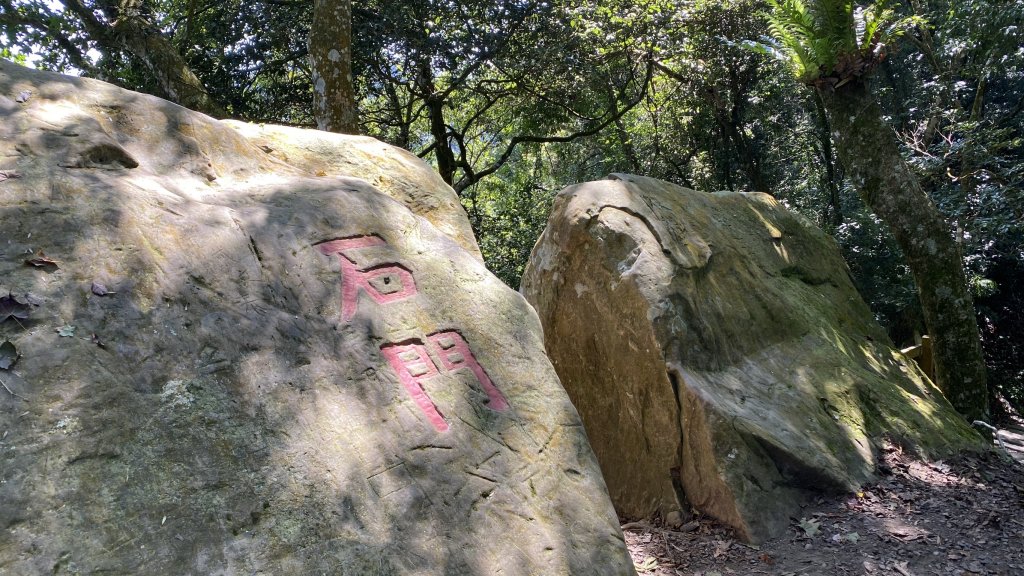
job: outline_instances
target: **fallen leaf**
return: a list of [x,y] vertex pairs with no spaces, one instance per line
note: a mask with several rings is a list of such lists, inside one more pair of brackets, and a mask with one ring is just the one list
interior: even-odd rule
[[700,527],[699,521],[694,520],[683,524],[679,531],[684,533],[693,531]]
[[894,562],[892,568],[904,576],[914,576],[913,572],[909,570],[907,560],[902,562]]
[[4,341],[4,343],[0,345],[0,369],[9,370],[17,361],[20,356],[17,351],[16,347],[9,341]]
[[9,293],[8,296],[0,297],[0,322],[6,321],[8,318],[23,319],[27,319],[31,311],[31,307],[27,304],[19,301]]
[[798,525],[804,532],[804,535],[808,538],[813,538],[820,530],[820,522],[816,520],[809,520],[805,518],[802,518]]
[[73,337],[75,333],[76,328],[70,325],[66,325],[56,329],[57,333],[62,337]]
[[910,542],[924,537],[930,534],[927,530],[912,526],[886,526],[885,529],[891,535],[905,542]]
[[636,566],[637,571],[642,572],[649,572],[653,571],[657,569],[658,565],[657,559],[653,557],[647,557],[644,561],[637,565]]
[[95,344],[100,348],[102,349],[106,349],[106,344],[101,341],[97,335],[97,334],[93,333],[91,336],[91,342]]
[[732,543],[728,541],[719,541],[715,543],[715,549],[713,553],[714,558],[718,558],[724,555],[729,549]]
[[759,560],[763,563],[770,565],[774,563],[774,558],[768,554],[766,553],[762,553],[759,558]]
[[10,179],[15,179],[21,177],[20,173],[14,170],[0,170],[0,182]]
[[15,101],[19,103],[24,103],[31,97],[31,92],[27,91],[22,91],[16,96]]
[[852,543],[856,543],[858,542],[860,538],[859,533],[855,532],[852,532],[845,535],[845,539],[848,541]]
[[117,293],[108,290],[105,285],[94,281],[91,286],[92,293],[98,296],[102,296],[111,295]]
[[58,262],[48,257],[41,251],[37,256],[25,260],[25,264],[40,268],[52,267],[55,269],[59,268]]

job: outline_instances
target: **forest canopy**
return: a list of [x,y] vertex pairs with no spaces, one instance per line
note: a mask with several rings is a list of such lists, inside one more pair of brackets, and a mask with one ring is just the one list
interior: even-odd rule
[[[867,64],[828,61],[809,52],[805,62],[776,57],[786,48],[778,14],[805,5],[794,1],[618,0],[580,1],[498,0],[338,0],[351,11],[350,64],[359,131],[407,149],[432,163],[463,200],[490,269],[516,288],[529,252],[545,223],[554,194],[564,185],[624,172],[653,176],[699,190],[753,190],[767,192],[835,235],[859,289],[898,345],[925,331],[911,270],[887,226],[864,204],[840,156],[841,141],[827,109],[830,104],[813,85],[822,70]],[[855,12],[862,28],[883,11],[900,32],[870,46],[870,70],[860,70],[903,160],[941,215],[961,254],[981,333],[993,399],[1024,403],[1024,246],[1024,3],[1019,0],[899,1],[861,5],[832,1]],[[311,67],[310,38],[315,27],[314,2],[291,0],[0,0],[0,57],[42,68],[92,77],[161,96],[214,116],[316,128],[316,71]],[[877,37],[859,28],[859,38]]]

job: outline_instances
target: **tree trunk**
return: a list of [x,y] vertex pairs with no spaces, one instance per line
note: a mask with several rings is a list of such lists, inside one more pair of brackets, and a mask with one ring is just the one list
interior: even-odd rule
[[831,118],[837,152],[849,178],[866,204],[889,227],[901,249],[915,279],[927,329],[934,339],[937,382],[955,408],[970,420],[987,418],[988,399],[985,367],[971,294],[968,289],[959,247],[951,236],[948,225],[902,158],[894,136],[884,121],[880,108],[863,82],[855,80],[835,90],[821,89],[820,93]]
[[359,130],[356,100],[351,63],[352,25],[352,9],[351,0],[315,0],[309,42],[309,57],[314,87],[314,114],[319,130],[358,135]]
[[100,21],[91,9],[78,0],[64,0],[65,6],[79,17],[90,36],[108,52],[123,50],[131,54],[143,64],[157,81],[168,99],[185,107],[218,117],[226,117],[226,113],[209,95],[202,83],[189,67],[179,52],[146,15],[148,11],[142,0],[105,1],[98,4],[104,13],[109,24]]
[[614,124],[620,145],[628,163],[630,171],[634,174],[641,174],[642,170],[640,161],[633,144],[632,140],[620,115],[617,96],[610,81],[606,85],[606,93],[609,99],[612,113],[616,116]]
[[226,117],[225,111],[212,100],[202,83],[190,68],[177,50],[160,32],[154,25],[140,18],[128,18],[117,22],[113,32],[120,38],[125,49],[141,61],[160,84],[171,100],[185,107],[218,117]]
[[455,187],[455,180],[456,162],[448,128],[444,115],[445,93],[437,91],[434,81],[433,71],[428,61],[424,60],[418,64],[418,73],[415,85],[418,96],[423,99],[428,115],[430,132],[434,140],[434,152],[437,163],[437,169],[444,182],[451,186]]
[[828,204],[825,221],[827,230],[831,235],[842,225],[844,218],[841,205],[840,190],[841,177],[837,174],[835,156],[832,143],[831,128],[821,95],[817,93],[814,96],[818,134],[818,139],[821,145],[821,159],[825,169],[823,186],[828,192]]

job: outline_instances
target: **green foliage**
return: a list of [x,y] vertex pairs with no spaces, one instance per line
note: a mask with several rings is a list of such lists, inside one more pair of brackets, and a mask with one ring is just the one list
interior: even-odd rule
[[0,59],[8,60],[24,66],[28,66],[28,60],[25,54],[18,52],[13,52],[8,46],[2,46],[0,49]]
[[546,224],[552,201],[559,185],[552,181],[544,159],[551,159],[551,153],[542,146],[538,151],[529,153],[524,162],[532,162],[532,169],[523,169],[522,162],[515,165],[517,169],[505,168],[489,185],[468,190],[463,199],[486,263],[489,269],[509,286],[517,288],[530,253],[536,241]]
[[958,2],[919,4],[930,11],[918,14],[934,24],[912,36],[913,46],[893,53],[878,80],[879,93],[902,140],[910,162],[938,207],[949,218],[952,233],[961,241],[968,273],[973,286],[992,392],[1024,405],[1024,311],[1020,286],[1024,286],[1024,123],[1020,94],[1024,92],[1024,53],[1020,49],[1020,31],[1024,21],[1024,4],[1002,0],[966,0]]
[[885,58],[887,44],[899,36],[908,28],[923,21],[917,16],[898,18],[894,10],[888,7],[886,0],[880,0],[865,8],[855,9],[853,0],[767,0],[772,10],[767,16],[771,38],[765,43],[748,42],[744,45],[750,49],[771,55],[783,61],[800,82],[811,84],[830,78],[839,83],[868,72]]

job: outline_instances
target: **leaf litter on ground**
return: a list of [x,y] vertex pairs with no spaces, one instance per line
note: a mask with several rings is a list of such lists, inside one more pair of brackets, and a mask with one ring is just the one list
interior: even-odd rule
[[[789,532],[753,548],[733,545],[723,554],[721,542],[740,544],[733,531],[696,512],[693,520],[700,526],[686,533],[648,520],[624,524],[627,546],[637,566],[650,557],[659,562],[652,576],[690,576],[714,574],[787,576],[798,575],[865,574],[875,576],[933,576],[1024,575],[1024,467],[992,453],[967,454],[937,462],[927,462],[905,454],[898,448],[889,446],[881,450],[878,481],[855,493],[821,498],[796,517]],[[803,526],[818,526],[812,537]]]

